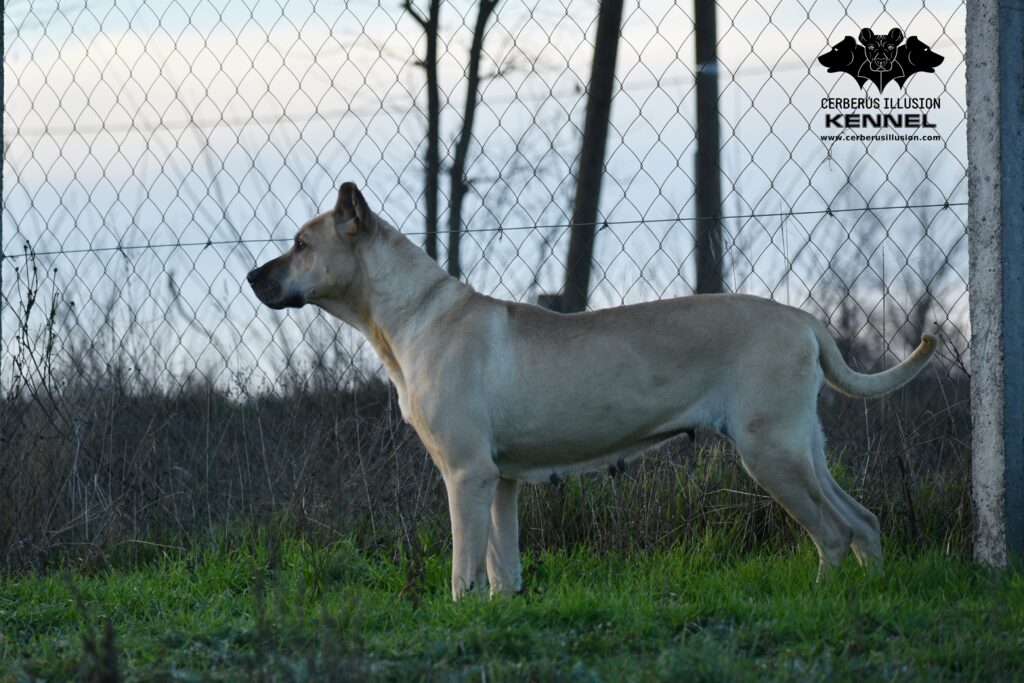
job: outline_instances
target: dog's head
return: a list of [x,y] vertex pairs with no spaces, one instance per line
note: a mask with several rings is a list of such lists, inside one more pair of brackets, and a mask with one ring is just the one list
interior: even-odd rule
[[298,308],[306,304],[329,300],[344,300],[346,294],[359,280],[362,275],[356,249],[359,241],[369,239],[376,228],[376,219],[356,185],[347,181],[340,187],[337,203],[333,211],[319,214],[303,225],[296,234],[291,248],[284,254],[254,269],[247,274],[247,280],[259,300],[273,309]]
[[829,73],[838,72],[855,72],[864,60],[864,48],[856,44],[852,36],[846,36],[843,40],[836,44],[827,52],[818,57],[818,61],[827,68]]
[[887,72],[892,70],[897,54],[897,48],[903,40],[904,34],[899,28],[893,28],[887,35],[876,35],[869,29],[865,28],[860,32],[859,39],[865,50],[870,70],[878,72]]
[[905,58],[909,67],[908,71],[913,72],[922,72],[933,73],[935,67],[940,65],[944,61],[944,57],[933,52],[930,47],[919,40],[917,36],[910,36],[907,40],[904,48],[906,56]]

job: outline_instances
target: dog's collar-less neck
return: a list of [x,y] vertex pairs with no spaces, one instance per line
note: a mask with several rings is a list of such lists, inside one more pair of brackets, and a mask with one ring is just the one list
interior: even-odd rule
[[[389,268],[389,276],[376,281],[367,275],[364,287],[356,288],[368,294],[360,301],[351,301],[347,307],[355,319],[350,321],[371,343],[397,384],[402,374],[402,360],[413,346],[421,331],[474,291],[471,287],[451,277],[421,250],[397,230],[378,219],[375,234],[366,236],[365,241],[356,240],[356,254],[364,274],[377,273]],[[393,259],[378,258],[379,249],[393,249],[404,255],[397,267]],[[408,326],[411,320],[416,320],[416,325]]]
[[430,284],[422,291],[418,293],[416,297],[417,301],[411,305],[416,308],[421,309],[430,305],[441,292],[446,284],[455,280],[446,274],[440,273],[436,280]]

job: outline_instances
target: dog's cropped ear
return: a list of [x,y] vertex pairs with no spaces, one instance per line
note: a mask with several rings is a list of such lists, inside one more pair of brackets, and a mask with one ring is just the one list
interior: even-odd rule
[[874,38],[874,34],[872,30],[867,28],[863,28],[859,35],[859,39],[862,44],[866,45]]
[[345,182],[340,187],[335,211],[339,224],[343,222],[348,223],[346,232],[351,235],[363,230],[367,230],[373,228],[374,216],[361,193],[355,184],[351,182]]
[[893,43],[902,43],[904,36],[903,31],[898,28],[893,28],[887,35],[889,41]]

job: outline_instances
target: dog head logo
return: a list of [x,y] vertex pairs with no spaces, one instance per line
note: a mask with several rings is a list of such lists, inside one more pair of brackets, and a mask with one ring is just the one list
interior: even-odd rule
[[910,36],[903,45],[904,35],[900,29],[894,28],[884,35],[876,35],[870,28],[861,30],[857,43],[852,36],[847,36],[824,54],[818,57],[818,61],[827,68],[829,73],[840,72],[847,73],[855,79],[860,88],[870,81],[882,92],[889,83],[896,82],[901,89],[912,75],[919,72],[933,73],[935,68],[943,62],[944,58],[934,52],[916,36]]
[[870,29],[864,28],[859,35],[859,42],[864,46],[868,67],[871,71],[879,73],[889,73],[900,66],[896,61],[897,47],[903,42],[904,34],[900,29],[894,28],[885,36],[875,35]]

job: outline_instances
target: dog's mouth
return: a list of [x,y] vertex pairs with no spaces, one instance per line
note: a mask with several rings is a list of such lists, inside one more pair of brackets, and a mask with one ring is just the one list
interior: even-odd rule
[[306,303],[305,298],[300,295],[294,295],[287,298],[281,299],[273,303],[266,303],[271,309],[280,310],[287,308],[302,308]]
[[281,310],[287,308],[301,308],[307,303],[306,299],[303,295],[291,293],[286,296],[283,295],[281,287],[279,283],[275,281],[269,281],[259,280],[251,284],[252,290],[260,301],[265,305],[275,310]]

